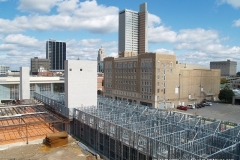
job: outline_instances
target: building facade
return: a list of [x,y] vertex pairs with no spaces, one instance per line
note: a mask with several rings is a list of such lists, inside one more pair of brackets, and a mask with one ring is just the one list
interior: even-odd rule
[[10,67],[8,66],[0,65],[0,75],[7,75],[7,74],[10,69]]
[[147,34],[147,23],[148,19],[147,14],[148,16],[147,9],[147,5],[148,4],[144,3],[140,5],[140,11],[138,12],[126,9],[122,11],[119,12],[119,27],[118,38],[119,57],[125,57],[124,53],[129,52],[134,55],[138,54],[142,54],[146,52],[147,52],[148,45]]
[[98,52],[97,63],[97,72],[103,72],[104,70],[103,61],[106,56],[105,49],[101,47]]
[[147,53],[132,57],[126,57],[118,58],[108,57],[104,59],[104,65],[105,69],[104,76],[104,96],[115,99],[124,100],[157,108],[161,106],[172,108],[180,104],[185,105],[193,103],[198,103],[205,98],[214,100],[218,97],[220,85],[219,81],[220,79],[220,70],[210,70],[202,67],[183,64],[176,64],[176,55],[153,53]]
[[31,58],[31,73],[35,72],[36,74],[36,72],[49,71],[50,69],[50,60],[48,59],[40,59],[37,57],[33,57],[35,58]]
[[210,62],[210,69],[220,69],[221,71],[221,76],[236,76],[237,70],[237,63],[236,61],[232,61],[229,60],[225,61],[216,61]]
[[50,70],[59,71],[63,71],[64,69],[64,62],[66,59],[66,42],[59,42],[55,40],[50,39],[50,40],[46,42],[46,59],[49,59],[50,61]]
[[[34,77],[30,76],[29,78],[30,88],[30,98],[32,98],[34,92],[50,94],[51,93],[63,93],[64,91],[64,79],[62,79],[59,77]],[[20,76],[16,77],[0,77],[0,100],[19,99],[20,99],[21,95],[20,94]]]

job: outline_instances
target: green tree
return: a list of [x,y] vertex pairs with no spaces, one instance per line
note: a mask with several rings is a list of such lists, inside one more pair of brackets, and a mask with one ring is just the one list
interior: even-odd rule
[[221,84],[223,84],[227,83],[227,79],[225,78],[221,78],[220,81]]
[[237,72],[236,75],[238,77],[240,77],[240,72]]
[[232,101],[232,97],[235,95],[233,91],[227,87],[223,88],[225,89],[220,90],[220,92],[218,96],[218,97],[220,100],[224,100],[226,102],[231,102]]

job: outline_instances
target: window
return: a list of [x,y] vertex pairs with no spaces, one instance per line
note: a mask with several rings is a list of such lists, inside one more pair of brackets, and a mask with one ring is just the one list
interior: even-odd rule
[[160,66],[160,61],[158,61],[158,66]]

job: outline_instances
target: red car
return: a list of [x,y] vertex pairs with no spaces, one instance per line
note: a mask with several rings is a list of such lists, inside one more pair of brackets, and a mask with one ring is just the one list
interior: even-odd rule
[[188,107],[186,106],[179,106],[181,105],[177,106],[177,109],[184,110],[188,110]]

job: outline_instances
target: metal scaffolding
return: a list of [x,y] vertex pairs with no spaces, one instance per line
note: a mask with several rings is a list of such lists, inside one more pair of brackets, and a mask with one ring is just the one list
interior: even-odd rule
[[123,101],[119,101],[101,97],[98,97],[98,107],[81,107],[74,109],[73,116],[73,135],[80,139],[84,143],[99,153],[112,160],[116,160],[121,159],[125,160],[129,159],[133,160],[162,159],[233,159],[240,160],[240,126],[231,127],[227,126],[220,121],[212,120],[207,120],[200,117],[164,110],[150,108],[149,107]]
[[43,136],[44,136],[47,130],[51,130],[51,132],[57,132],[61,130],[67,130],[67,126],[68,120],[61,116],[54,114],[54,112],[50,111],[46,106],[42,105],[39,105],[32,104],[28,105],[24,105],[4,106],[0,107],[0,142],[4,144],[5,143],[21,139],[25,139],[27,144],[29,138],[37,137],[42,135]]

